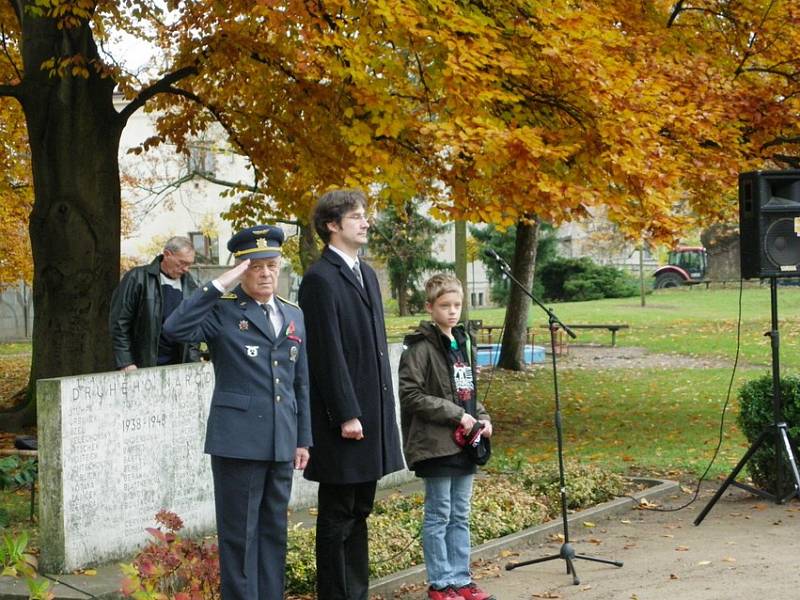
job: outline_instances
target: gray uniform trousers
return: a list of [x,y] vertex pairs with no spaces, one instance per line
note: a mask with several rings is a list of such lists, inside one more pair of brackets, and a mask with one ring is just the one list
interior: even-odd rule
[[[221,588],[223,600],[282,600],[284,591],[287,520],[286,507],[290,497],[293,474],[293,463],[236,459],[212,456],[211,462],[215,491],[215,502],[220,558]],[[246,574],[258,574],[248,578]]]

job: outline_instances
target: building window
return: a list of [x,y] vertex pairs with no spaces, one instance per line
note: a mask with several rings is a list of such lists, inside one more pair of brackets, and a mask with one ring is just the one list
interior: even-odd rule
[[472,292],[471,295],[471,306],[473,307],[477,306],[476,301],[477,297],[475,292]]
[[217,236],[211,237],[202,232],[196,231],[188,234],[193,246],[195,250],[195,259],[197,264],[217,264],[219,261],[219,245]]
[[207,176],[213,176],[215,172],[216,161],[216,157],[212,149],[201,146],[190,146],[189,151],[189,172]]
[[484,294],[483,292],[479,292],[478,295],[478,306],[484,306]]

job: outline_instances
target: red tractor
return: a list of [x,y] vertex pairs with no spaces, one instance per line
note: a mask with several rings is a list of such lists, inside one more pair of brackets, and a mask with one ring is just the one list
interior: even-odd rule
[[657,269],[654,274],[655,281],[654,285],[655,289],[675,287],[700,282],[705,278],[707,267],[707,255],[704,247],[679,247],[669,253],[668,264]]

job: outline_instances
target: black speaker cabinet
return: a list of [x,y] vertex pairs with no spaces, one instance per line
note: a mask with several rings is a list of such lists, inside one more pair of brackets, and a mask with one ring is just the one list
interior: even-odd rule
[[741,278],[800,277],[800,170],[758,171],[739,174],[740,238]]

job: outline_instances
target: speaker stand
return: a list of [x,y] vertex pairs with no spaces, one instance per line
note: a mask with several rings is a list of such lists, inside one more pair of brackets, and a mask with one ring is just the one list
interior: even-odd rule
[[[773,275],[770,279],[771,307],[771,330],[764,335],[771,338],[772,365],[773,422],[763,430],[709,502],[695,519],[694,524],[698,526],[723,494],[730,484],[761,497],[781,504],[795,496],[800,496],[800,475],[796,451],[789,437],[787,424],[783,420],[782,401],[780,383],[778,318],[777,309],[777,280]],[[736,478],[741,470],[757,450],[771,441],[774,445],[776,472],[776,490],[774,494],[737,481]],[[790,490],[784,495],[783,459],[787,460],[794,482]]]

